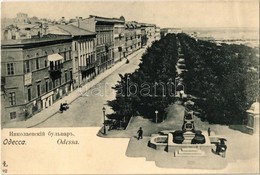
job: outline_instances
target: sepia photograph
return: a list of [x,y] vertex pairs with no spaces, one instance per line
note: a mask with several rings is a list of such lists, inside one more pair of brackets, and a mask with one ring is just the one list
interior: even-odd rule
[[79,1],[7,1],[1,1],[1,165],[1,174],[219,174],[243,173],[252,174],[259,174],[259,0],[153,0],[133,1],[117,0],[97,1],[93,0]]

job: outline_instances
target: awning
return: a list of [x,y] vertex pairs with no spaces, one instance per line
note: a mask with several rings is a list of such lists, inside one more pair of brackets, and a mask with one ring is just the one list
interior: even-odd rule
[[57,54],[51,54],[53,55],[48,55],[48,61],[54,61],[63,60],[63,57],[61,55]]

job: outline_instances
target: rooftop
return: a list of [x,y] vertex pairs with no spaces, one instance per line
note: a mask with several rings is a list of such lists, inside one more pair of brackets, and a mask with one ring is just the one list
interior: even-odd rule
[[120,18],[111,18],[103,17],[92,15],[91,14],[89,18],[95,18],[96,21],[104,22],[117,23],[124,23],[125,22],[124,19]]
[[139,28],[142,26],[140,24],[134,21],[127,21],[126,23],[125,21],[125,27],[127,28],[131,28],[129,29],[134,28]]
[[11,46],[9,47],[16,45],[21,45],[32,44],[36,44],[46,42],[59,41],[63,40],[67,40],[72,39],[72,37],[67,35],[68,36],[64,35],[63,36],[59,35],[56,35],[48,34],[50,35],[45,35],[42,37],[35,37],[28,39],[12,40],[2,40],[1,42],[1,46],[7,46],[5,47]]
[[146,27],[156,27],[156,25],[154,24],[143,23],[139,23],[143,28],[143,26]]
[[96,33],[89,31],[85,29],[79,28],[73,25],[58,25],[57,27],[67,32],[73,36],[81,36],[92,35],[96,35]]

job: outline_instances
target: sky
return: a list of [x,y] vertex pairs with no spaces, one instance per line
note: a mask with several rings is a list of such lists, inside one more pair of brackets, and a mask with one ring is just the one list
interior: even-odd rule
[[85,18],[89,17],[89,15],[94,15],[108,17],[117,17],[124,16],[127,21],[132,21],[132,20],[140,22],[152,23],[162,27],[240,27],[250,27],[259,28],[259,0],[172,0],[152,1],[148,0],[138,1],[132,1],[120,0],[118,1],[65,1],[61,2],[57,1],[43,1],[39,2],[21,1],[2,1],[1,6],[1,17],[14,18],[18,12],[28,13],[29,17],[36,16],[40,18],[60,19],[63,15],[67,19],[74,18],[78,16]]

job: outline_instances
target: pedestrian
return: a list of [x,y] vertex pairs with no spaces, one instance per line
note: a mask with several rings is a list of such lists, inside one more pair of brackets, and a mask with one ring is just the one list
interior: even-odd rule
[[208,136],[210,136],[211,130],[212,129],[208,128]]
[[63,104],[61,102],[60,106],[60,110],[59,108],[60,112],[63,112]]
[[180,98],[181,100],[184,94],[184,91],[182,89],[180,92]]
[[143,138],[143,131],[141,126],[137,132],[138,134],[138,140]]

